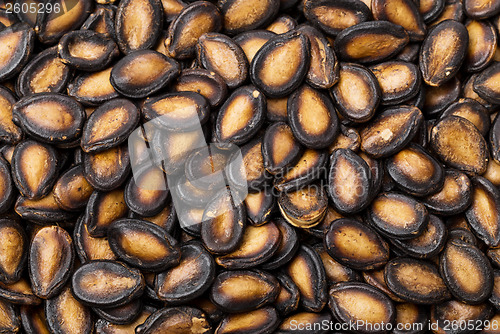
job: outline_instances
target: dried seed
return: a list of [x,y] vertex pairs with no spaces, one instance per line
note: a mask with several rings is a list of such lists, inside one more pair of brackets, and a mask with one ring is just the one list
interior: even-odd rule
[[93,311],[100,317],[115,324],[120,324],[125,325],[131,323],[141,313],[143,306],[141,299],[136,299],[122,306],[111,308],[93,308]]
[[291,260],[295,254],[299,247],[298,235],[295,229],[291,225],[287,223],[282,219],[276,219],[278,220],[273,220],[273,222],[279,230],[281,236],[279,245],[277,249],[269,260],[265,263],[260,266],[265,270],[270,270],[275,269],[283,265]]
[[145,283],[144,278],[139,270],[131,268],[120,262],[112,261],[93,261],[86,264],[81,265],[74,273],[72,277],[72,291],[75,298],[85,305],[96,307],[106,307],[121,306],[142,295]]
[[288,275],[279,272],[276,276],[280,284],[280,292],[276,300],[274,305],[279,313],[282,315],[286,315],[297,310],[299,303],[300,297],[300,293],[296,285],[293,281]]
[[14,105],[12,113],[13,122],[21,127],[27,133],[38,140],[45,142],[56,144],[64,144],[72,142],[78,139],[82,133],[82,131],[86,117],[83,107],[77,102],[65,95],[54,93],[43,93],[29,96],[23,98]]
[[54,297],[60,293],[70,276],[74,258],[73,245],[71,237],[63,228],[56,226],[49,226],[40,229],[34,236],[31,242],[28,262],[29,274],[34,294],[41,298],[47,299]]
[[322,261],[321,259],[314,249],[309,246],[302,244],[293,259],[288,263],[284,269],[284,271],[293,281],[297,286],[300,292],[300,304],[303,309],[308,311],[317,312],[321,311],[327,303],[327,287],[326,276]]
[[158,52],[151,50],[140,50],[132,53],[124,57],[116,63],[111,71],[110,81],[112,86],[122,95],[133,98],[143,98],[149,95],[157,92],[171,82],[180,72],[180,66],[176,61]]
[[16,91],[19,96],[25,96],[37,93],[46,93],[44,92],[60,93],[64,91],[71,78],[71,71],[69,67],[62,62],[61,58],[58,57],[57,49],[54,47],[39,53],[24,66],[17,79],[16,84]]
[[134,51],[148,49],[154,46],[161,33],[163,14],[163,8],[161,0],[128,0],[120,2],[116,14],[115,22],[116,38],[118,45],[123,53],[128,54]]
[[149,306],[145,306],[141,312],[131,323],[124,325],[120,325],[114,324],[106,320],[102,319],[98,319],[95,323],[95,328],[98,333],[107,334],[120,334],[133,333],[136,327],[143,324],[148,317],[155,312],[155,308]]
[[441,118],[444,118],[448,116],[457,116],[462,117],[468,120],[475,125],[482,135],[486,138],[490,128],[490,116],[488,110],[484,107],[478,102],[474,100],[466,98],[462,98],[452,104],[442,113]]
[[423,42],[420,50],[419,63],[420,68],[424,82],[431,86],[439,86],[453,78],[460,68],[466,56],[469,40],[469,36],[466,28],[462,23],[452,20],[446,20],[435,26],[429,33]]
[[205,33],[198,39],[197,46],[197,58],[199,63],[207,70],[217,73],[223,78],[230,89],[238,87],[246,81],[248,74],[248,63],[245,54],[239,45],[230,38],[225,35],[217,33]]
[[494,1],[490,0],[464,0],[464,10],[467,16],[476,19],[483,19],[492,17],[500,12],[500,4]]
[[281,15],[274,20],[271,24],[266,27],[266,30],[273,32],[277,34],[282,34],[295,29],[297,26],[297,22],[295,19],[288,15],[284,14],[285,15]]
[[314,89],[307,85],[303,85],[290,95],[287,104],[288,121],[294,136],[300,143],[309,148],[314,149],[320,149],[328,147],[334,140],[338,131],[338,119],[332,102],[328,96]]
[[336,149],[330,158],[330,167],[328,177],[328,191],[331,198],[336,209],[345,213],[354,213],[363,210],[369,203],[372,197],[372,187],[371,172],[368,165],[364,160],[349,149]]
[[500,66],[497,62],[493,62],[490,66],[486,67],[483,71],[478,74],[473,83],[473,89],[480,97],[484,99],[488,102],[494,104],[498,104],[500,101],[500,92],[497,86],[497,81],[500,74]]
[[361,1],[354,1],[342,0],[338,1],[326,0],[315,1],[309,0],[305,0],[303,3],[303,9],[305,18],[327,34],[335,37],[343,30],[350,27],[369,20],[372,18],[372,14],[367,6]]
[[310,43],[307,37],[299,31],[291,31],[284,34],[275,36],[265,43],[255,55],[250,66],[250,76],[253,84],[267,96],[274,98],[284,97],[294,91],[299,86],[308,73],[310,62]]
[[[395,334],[414,334],[423,333],[424,329],[428,326],[429,317],[427,309],[421,306],[415,304],[409,303],[401,303],[396,305],[396,316],[395,323],[400,325],[401,329],[394,329],[393,332]],[[414,331],[406,330],[412,326],[416,327]]]
[[117,257],[111,249],[107,238],[97,238],[93,237],[89,234],[86,220],[83,214],[78,220],[74,228],[73,237],[76,252],[81,262],[84,263],[95,260],[116,260]]
[[241,47],[245,54],[250,65],[256,53],[261,49],[263,45],[277,34],[267,30],[252,30],[241,33],[232,39]]
[[426,33],[426,30],[423,17],[419,11],[418,4],[411,0],[399,0],[395,1],[391,0],[375,0],[371,5],[371,7],[375,20],[385,20],[402,26],[407,32],[411,41],[418,41],[423,40]]
[[212,107],[218,106],[225,101],[228,93],[226,83],[222,77],[218,74],[204,69],[185,69],[180,74],[173,85],[173,90],[177,92],[188,91],[199,93],[206,98]]
[[497,46],[497,37],[494,26],[489,21],[479,21],[471,20],[465,24],[469,37],[469,43],[468,50],[464,65],[466,70],[470,72],[475,72],[480,71],[486,67],[493,59]]
[[268,127],[264,135],[262,145],[262,154],[264,162],[264,165],[267,171],[272,174],[277,174],[286,170],[287,167],[292,166],[298,161],[303,152],[303,148],[296,140],[290,127],[285,123],[281,122],[277,122]]
[[21,194],[29,199],[40,199],[50,192],[54,183],[55,183],[58,170],[58,154],[53,147],[30,140],[25,140],[17,145],[14,151],[11,164],[12,168],[12,175],[15,184]]
[[392,155],[400,150],[410,142],[416,135],[423,120],[423,116],[420,110],[416,107],[402,106],[385,109],[373,121],[368,124],[360,131],[361,141],[361,150],[374,158],[380,158]]
[[384,293],[391,299],[396,302],[401,303],[406,301],[397,296],[388,288],[384,274],[384,268],[378,270],[364,271],[362,273],[362,277],[365,282],[374,287],[380,290]]
[[358,272],[349,267],[345,266],[334,259],[329,254],[324,247],[324,245],[320,243],[315,245],[314,248],[320,257],[323,263],[325,270],[327,281],[330,284],[334,284],[339,282],[360,281],[361,277]]
[[292,226],[303,228],[308,228],[313,226],[319,224],[325,215],[328,204],[328,198],[326,192],[322,186],[317,184],[313,184],[304,188],[290,192],[281,192],[278,199],[278,203],[281,214]]
[[488,158],[488,151],[486,142],[476,127],[469,121],[461,117],[453,116],[449,116],[440,120],[431,130],[431,147],[439,158],[449,167],[456,168],[465,172],[481,174],[486,170]]
[[378,195],[373,201],[369,209],[369,215],[370,223],[381,233],[389,237],[401,239],[411,239],[417,237],[422,234],[426,227],[428,222],[428,212],[424,205],[417,201],[413,198],[405,195],[393,192],[386,192]]
[[[280,7],[280,0],[261,0],[253,2],[249,2],[242,0],[229,0],[227,1],[219,0],[218,5],[223,16],[223,22],[225,31],[229,34],[235,34],[246,31],[255,29],[259,27],[265,26],[270,23],[277,13]],[[252,16],[248,14],[252,12]]]
[[147,98],[142,107],[143,116],[147,121],[152,121],[154,125],[162,129],[174,131],[182,131],[197,130],[200,126],[208,121],[210,108],[207,100],[200,94],[193,92],[179,92],[177,93],[170,93],[154,97]]
[[0,62],[0,81],[4,81],[16,75],[28,61],[33,50],[34,44],[34,39],[35,35],[33,29],[25,23],[17,23],[0,31],[0,52],[3,56]]
[[21,225],[17,221],[9,219],[0,219],[0,243],[2,246],[2,251],[0,254],[0,281],[6,284],[15,283],[20,279],[27,261],[29,241]]
[[9,210],[15,199],[15,187],[12,179],[10,167],[8,163],[4,158],[0,158],[0,213],[4,213]]
[[43,334],[50,333],[46,323],[45,313],[43,307],[38,307],[22,306],[20,309],[20,313],[22,325],[26,332],[31,333],[37,333]]
[[425,91],[425,101],[422,109],[426,115],[432,116],[441,114],[441,112],[450,106],[453,102],[457,101],[461,93],[461,84],[459,80],[455,76],[455,78],[445,83],[440,86],[434,87],[430,86],[426,86]]
[[5,300],[11,303],[23,305],[39,305],[42,300],[34,294],[31,286],[28,280],[22,278],[15,283],[9,284],[0,283],[0,297]]
[[116,39],[115,22],[115,18],[116,8],[113,6],[96,6],[95,12],[91,13],[81,27],[82,30],[92,30],[111,38]]
[[400,61],[389,61],[372,66],[371,65],[370,69],[377,79],[381,90],[381,103],[388,105],[399,104],[416,96],[420,89],[421,82],[420,73],[417,66],[411,63]]
[[54,333],[78,333],[91,334],[93,331],[93,321],[91,311],[75,299],[69,287],[66,287],[59,295],[47,301],[45,305],[45,312],[47,324],[50,331]]
[[88,182],[85,177],[82,165],[76,165],[76,166],[68,170],[63,174],[60,177],[56,182],[53,189],[55,199],[61,208],[68,211],[79,211],[85,207],[94,189]]
[[258,333],[260,334],[275,333],[274,331],[279,325],[279,316],[274,308],[268,306],[256,310],[241,314],[228,315],[223,318],[216,330],[216,333],[220,334],[239,333]]
[[218,113],[215,128],[215,138],[220,142],[230,142],[236,145],[240,145],[245,143],[255,135],[259,131],[263,124],[265,119],[266,100],[264,95],[257,90],[254,86],[245,86],[237,89],[232,93],[224,103]]
[[440,303],[450,298],[450,295],[444,282],[440,275],[438,270],[432,263],[411,258],[397,257],[387,263],[384,274],[386,279],[387,285],[391,291],[399,297],[407,301],[419,304],[435,304]]
[[271,192],[264,190],[257,193],[250,193],[246,196],[245,200],[245,204],[247,213],[247,217],[250,223],[255,226],[260,226],[269,222],[270,219],[275,210],[275,206],[276,202],[275,197]]
[[21,328],[21,321],[18,310],[8,303],[0,300],[0,309],[1,313],[0,320],[0,331],[7,333],[16,333],[20,332]]
[[491,305],[487,303],[476,305],[469,305],[456,300],[451,300],[441,304],[433,305],[430,312],[431,316],[430,319],[431,323],[437,323],[437,329],[435,330],[445,334],[445,329],[446,323],[453,321],[457,323],[464,323],[469,321],[472,323],[481,323],[492,317],[493,309]]
[[383,293],[379,290],[365,283],[353,282],[343,282],[332,286],[329,292],[330,308],[335,317],[342,323],[347,323],[350,321],[363,321],[362,325],[356,330],[361,333],[375,333],[369,329],[371,325],[383,322],[387,324],[394,322],[395,316],[395,307],[392,301]]
[[[273,333],[278,334],[321,334],[325,332],[322,329],[316,330],[320,327],[319,324],[324,323],[329,323],[333,320],[332,316],[330,312],[315,313],[311,312],[298,312],[288,317],[282,321],[278,329]],[[305,330],[300,331],[297,327],[296,329],[294,324],[300,324]]]
[[127,145],[123,144],[98,153],[86,154],[83,155],[83,169],[84,177],[93,188],[103,191],[109,191],[117,188],[124,183],[131,169],[129,151],[128,153]]
[[105,237],[109,226],[113,221],[126,216],[128,209],[124,199],[124,194],[123,189],[119,188],[115,190],[107,192],[94,191],[90,198],[86,208],[86,222],[89,234],[94,237]]
[[425,23],[428,23],[433,21],[443,12],[446,2],[445,0],[422,0],[416,3],[420,4],[419,5],[419,11],[423,18]]
[[370,120],[373,116],[381,100],[381,90],[377,78],[364,66],[352,63],[341,63],[340,68],[339,81],[331,90],[333,100],[338,111],[342,116],[351,121],[360,123]]
[[53,192],[51,192],[41,199],[32,200],[26,197],[19,196],[14,206],[15,212],[24,219],[37,223],[43,224],[52,223],[59,223],[69,219],[75,218],[75,214],[61,209],[55,199]]
[[196,45],[198,40],[204,33],[211,32],[217,32],[221,30],[222,26],[222,16],[216,6],[207,1],[199,1],[184,8],[169,26],[167,38],[164,42],[169,56],[178,59],[184,59],[192,57],[195,53]]
[[83,72],[76,76],[68,85],[68,94],[84,105],[87,106],[98,106],[112,99],[119,97],[118,93],[112,85],[110,81],[110,78],[112,67],[106,69],[101,71],[85,73]]
[[362,63],[371,63],[383,61],[399,53],[405,47],[409,40],[408,35],[403,27],[386,21],[372,21],[368,22],[363,22],[343,30],[337,37],[334,44],[335,51],[341,60],[348,61],[354,61]]
[[178,264],[181,256],[179,248],[175,239],[168,234],[163,228],[151,222],[135,219],[128,218],[116,220],[109,226],[107,233],[109,245],[113,252],[123,261],[134,267],[151,272],[159,272]]
[[273,303],[276,299],[279,293],[279,283],[275,277],[268,273],[256,270],[244,270],[242,271],[224,271],[217,275],[210,289],[210,298],[215,305],[223,310],[230,313],[238,313],[252,311],[257,309],[264,305]]
[[493,304],[497,310],[500,306],[500,293],[499,289],[500,285],[499,286],[500,280],[500,271],[498,270],[493,270],[493,273],[492,271],[494,286],[492,292],[489,298],[489,302]]
[[159,332],[163,331],[167,333],[189,331],[194,334],[207,334],[212,333],[212,328],[205,314],[198,309],[186,306],[182,306],[180,307],[168,307],[160,309],[149,316],[144,323],[136,327],[136,333],[141,334]]

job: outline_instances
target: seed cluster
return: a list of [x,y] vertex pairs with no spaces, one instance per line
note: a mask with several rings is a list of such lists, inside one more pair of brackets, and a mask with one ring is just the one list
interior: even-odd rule
[[40,0],[27,0],[28,8],[42,4],[43,11],[33,13],[6,1],[0,8],[0,333],[262,334],[331,333],[334,329],[373,333],[499,333],[500,309],[500,96],[500,53],[496,52],[500,23],[500,0],[89,0],[50,0],[50,7]]

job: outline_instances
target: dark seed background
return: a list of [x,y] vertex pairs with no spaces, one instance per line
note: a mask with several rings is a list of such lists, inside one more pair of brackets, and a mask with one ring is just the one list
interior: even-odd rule
[[[201,333],[231,334],[302,333],[500,333],[500,119],[500,55],[497,43],[500,30],[500,0],[20,0],[0,1],[0,333],[108,334]],[[231,187],[218,184],[211,173],[219,171]],[[182,211],[175,200],[188,206]]]

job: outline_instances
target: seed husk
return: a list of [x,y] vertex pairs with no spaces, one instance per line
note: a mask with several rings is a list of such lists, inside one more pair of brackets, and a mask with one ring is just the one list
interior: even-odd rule
[[10,166],[6,160],[0,157],[0,213],[4,213],[8,211],[15,199],[15,187],[12,179]]
[[265,169],[273,175],[285,171],[288,166],[292,166],[297,163],[303,152],[303,147],[295,138],[289,125],[283,122],[276,122],[267,128],[264,135],[262,145],[262,153]]
[[143,98],[160,90],[177,77],[180,72],[180,66],[175,60],[153,50],[141,50],[129,54],[121,59],[114,65],[110,75],[110,81],[113,88],[121,94],[128,97],[135,98]]
[[228,88],[233,89],[240,86],[246,81],[248,74],[248,63],[245,54],[239,45],[230,38],[223,34],[217,33],[205,33],[198,39],[197,48],[197,60],[204,68],[220,75],[226,82]]
[[288,122],[295,138],[302,144],[308,148],[315,149],[322,149],[328,147],[334,140],[338,131],[338,120],[334,106],[328,95],[322,93],[307,85],[303,85],[290,95],[287,105]]
[[270,31],[266,30],[252,30],[241,33],[232,39],[241,47],[245,54],[250,65],[255,55],[265,43],[275,36],[277,35]]
[[229,142],[238,145],[244,144],[254,137],[263,125],[265,118],[266,100],[264,95],[253,86],[245,86],[237,89],[232,93],[220,109],[217,115],[215,130],[215,139],[221,142]]
[[341,212],[348,213],[355,213],[361,211],[366,207],[373,196],[371,186],[372,186],[371,173],[368,165],[364,160],[349,149],[336,149],[330,158],[331,162],[328,177],[328,189],[329,195],[333,202],[335,208]]
[[111,6],[96,6],[96,9],[88,17],[81,27],[82,30],[92,30],[105,36],[110,38],[116,39],[115,20],[116,8]]
[[26,332],[33,333],[50,333],[46,323],[45,313],[43,307],[39,307],[21,306],[19,314],[20,312],[21,321],[22,325]]
[[369,330],[369,325],[376,323],[393,323],[396,315],[394,303],[383,293],[379,290],[365,283],[353,282],[343,282],[332,286],[329,292],[329,306],[336,319],[343,323],[351,321],[365,321],[357,330],[361,333],[376,333]]
[[110,248],[108,240],[106,237],[100,238],[93,237],[89,234],[86,220],[84,215],[79,217],[74,229],[73,238],[76,253],[81,262],[84,263],[95,260],[116,260],[117,257]]
[[86,222],[89,234],[93,237],[102,237],[106,236],[107,230],[110,224],[117,219],[125,217],[128,211],[128,208],[124,199],[124,192],[122,188],[119,188],[108,192],[94,191],[94,192],[89,199],[86,210]]
[[177,92],[188,91],[199,93],[206,98],[212,107],[218,106],[225,101],[228,93],[227,85],[223,78],[219,74],[203,69],[183,69],[179,76],[173,84],[173,90]]
[[53,298],[59,294],[68,280],[70,276],[74,258],[73,242],[69,234],[63,228],[56,226],[49,226],[41,229],[36,233],[31,242],[28,261],[29,273],[33,291],[36,296],[46,299]]
[[325,215],[328,204],[328,198],[325,189],[319,184],[312,184],[295,191],[286,192],[281,192],[278,199],[278,203],[281,214],[291,225],[301,228],[309,228],[320,223],[322,219]]
[[353,122],[361,123],[370,120],[373,116],[381,100],[381,91],[376,77],[364,66],[352,63],[340,63],[339,82],[331,88],[331,92],[335,106],[340,114],[347,119]]
[[453,78],[460,68],[466,56],[468,47],[469,37],[466,27],[462,23],[452,20],[446,20],[435,26],[429,33],[423,42],[420,51],[419,62],[420,68],[424,82],[431,86],[439,86]]
[[17,145],[14,151],[11,164],[13,180],[21,195],[33,200],[40,199],[48,194],[51,190],[56,180],[58,169],[58,153],[53,147],[31,140],[25,140]]
[[58,43],[58,53],[63,63],[73,68],[86,71],[96,71],[105,69],[119,54],[118,45],[111,39],[91,30],[80,30],[65,34]]
[[93,308],[93,311],[100,317],[115,324],[120,324],[125,325],[131,323],[139,315],[142,310],[143,306],[141,299],[136,299],[122,306],[111,308]]
[[431,147],[438,157],[448,166],[469,173],[476,174],[482,174],[486,170],[488,159],[488,151],[486,142],[477,128],[469,121],[461,117],[455,116],[449,116],[440,120],[432,129],[430,143]]
[[16,83],[16,91],[19,96],[25,96],[37,93],[42,93],[46,92],[59,93],[63,92],[71,78],[71,70],[58,56],[57,49],[55,48],[50,48],[38,54],[26,64],[18,76]]
[[27,261],[29,242],[25,232],[20,224],[16,220],[10,219],[0,219],[0,242],[3,246],[0,255],[0,282],[7,284],[18,282],[21,277],[24,267]]
[[15,144],[21,141],[22,137],[22,130],[13,122],[12,117],[13,107],[16,103],[16,99],[11,91],[1,86],[0,87],[0,141],[4,143]]
[[60,177],[56,182],[53,189],[55,199],[61,208],[68,211],[79,211],[85,207],[94,189],[88,182],[85,177],[82,165],[76,165],[76,166],[68,170],[63,174]]
[[360,130],[361,142],[361,150],[374,158],[378,158],[387,157],[399,151],[411,141],[415,136],[423,121],[423,115],[417,107],[403,106],[389,108],[383,111],[371,122]]
[[413,198],[396,192],[388,192],[379,194],[373,201],[369,209],[369,213],[370,223],[381,233],[389,237],[403,239],[411,239],[419,236],[426,228],[428,221],[428,212],[424,205]]
[[296,285],[291,278],[287,275],[283,273],[276,274],[276,277],[280,284],[280,292],[276,300],[274,305],[279,313],[282,315],[287,315],[297,310],[299,303],[300,297],[300,293]]
[[262,269],[267,270],[272,270],[277,268],[283,265],[288,262],[293,258],[299,247],[298,236],[296,230],[292,226],[282,219],[276,219],[278,220],[273,220],[273,222],[279,230],[281,236],[279,245],[277,249],[272,256],[268,261],[261,265]]
[[297,27],[297,22],[295,19],[288,15],[284,14],[285,15],[281,15],[274,20],[271,24],[266,27],[266,30],[273,32],[277,34],[282,34],[294,29]]
[[17,74],[28,61],[33,51],[35,34],[32,28],[27,23],[17,23],[0,31],[0,52],[3,56],[0,65],[0,81],[4,81],[11,78]]
[[445,327],[447,323],[454,321],[458,323],[462,322],[481,323],[493,316],[493,308],[489,303],[484,303],[477,305],[469,305],[456,300],[451,300],[437,305],[432,305],[430,313],[430,321],[437,324],[437,329],[438,333],[446,333]]
[[385,20],[402,26],[407,32],[411,41],[418,41],[423,40],[426,30],[423,17],[421,15],[418,8],[418,4],[410,0],[400,0],[396,1],[384,0],[376,0],[371,5],[373,15],[376,20]]
[[15,212],[24,219],[27,220],[44,225],[50,223],[58,223],[75,218],[75,214],[61,209],[54,197],[53,192],[51,192],[39,199],[32,200],[23,196],[19,196],[16,201],[14,207]]
[[216,306],[229,313],[238,313],[252,311],[257,309],[267,304],[273,303],[276,299],[279,293],[279,283],[275,277],[266,272],[258,270],[243,270],[241,271],[225,271],[218,274],[215,279],[209,291],[210,298]]
[[[427,325],[429,320],[429,315],[427,311],[424,307],[411,303],[401,303],[396,305],[396,316],[395,323],[400,324],[401,329],[396,329],[392,332],[395,334],[417,334],[423,332]],[[408,330],[411,326],[415,326],[415,330]]]
[[192,300],[202,295],[211,285],[215,277],[215,262],[212,256],[207,251],[199,241],[190,241],[180,246],[180,253],[181,255],[179,264],[156,275],[154,286],[156,293],[160,299],[169,303],[184,303]]
[[468,72],[473,72],[482,71],[493,59],[497,46],[497,37],[494,26],[489,21],[481,21],[471,20],[465,24],[468,31],[469,41],[470,41],[467,54],[464,65]]
[[250,193],[246,196],[245,200],[245,204],[247,212],[247,217],[250,223],[255,226],[260,226],[266,224],[271,218],[275,210],[276,204],[276,200],[272,192],[264,190],[257,193]]
[[179,307],[168,307],[160,309],[149,316],[144,323],[136,327],[136,334],[142,334],[160,332],[162,331],[170,333],[186,331],[189,331],[194,334],[207,334],[212,333],[212,328],[205,314],[200,310],[196,308],[185,306],[181,306]]
[[313,312],[318,312],[323,309],[327,302],[327,286],[325,270],[320,257],[312,247],[302,244],[292,260],[288,263],[284,269],[284,271],[293,281],[297,286],[300,292],[300,306],[305,310]]
[[397,296],[388,288],[384,275],[384,271],[385,267],[377,270],[365,271],[362,272],[362,280],[354,280],[357,281],[364,281],[370,285],[380,290],[386,294],[389,298],[396,302],[400,303],[406,301]]
[[175,239],[168,234],[163,228],[151,222],[135,219],[126,218],[114,221],[109,227],[107,233],[109,245],[113,252],[117,255],[119,259],[134,267],[151,272],[159,272],[178,264],[181,256],[179,247]]
[[310,43],[308,37],[299,31],[291,31],[284,34],[275,36],[263,45],[255,55],[250,65],[250,77],[254,85],[267,96],[273,98],[280,98],[288,95],[296,89],[301,83],[308,73],[310,62]]
[[279,316],[275,308],[268,306],[256,310],[240,314],[236,314],[228,315],[222,319],[215,332],[221,334],[238,333],[259,333],[263,334],[268,333],[274,333],[274,330],[280,325]]
[[466,119],[473,123],[483,136],[486,138],[489,131],[491,122],[489,113],[485,107],[484,107],[478,102],[474,100],[466,98],[464,100],[463,98],[453,103],[441,114],[441,118],[444,118],[448,116],[458,116]]
[[73,274],[71,284],[73,294],[82,304],[94,307],[106,307],[121,306],[142,295],[145,283],[144,278],[140,271],[117,261],[92,261],[79,267]]
[[0,318],[0,331],[7,333],[18,333],[21,329],[21,321],[18,310],[14,306],[9,303],[4,301],[0,301],[0,308],[2,315]]
[[437,268],[432,263],[415,259],[402,257],[398,257],[388,262],[385,268],[385,276],[387,285],[392,292],[404,300],[418,304],[433,304],[440,303],[450,298],[450,294]]
[[[225,1],[219,0],[218,5],[223,17],[223,23],[225,32],[232,35],[246,31],[255,29],[260,27],[264,27],[271,22],[277,13],[280,7],[280,0],[264,0],[252,2],[247,2],[243,0],[231,0]],[[248,15],[248,13],[252,13],[252,15]]]
[[128,324],[122,325],[115,324],[107,320],[102,319],[98,319],[95,323],[95,327],[97,332],[105,334],[122,334],[129,333],[135,331],[135,328],[143,324],[148,317],[155,312],[156,309],[150,306],[145,306],[140,313],[132,322]]
[[109,191],[117,188],[123,184],[128,176],[131,169],[129,151],[128,153],[127,145],[123,144],[97,153],[83,154],[83,171],[85,179],[91,184],[93,188],[103,191]]
[[425,86],[425,101],[422,109],[425,114],[430,116],[439,115],[454,102],[457,101],[462,93],[461,90],[461,84],[460,80],[455,77],[455,78],[445,83],[440,86],[435,87],[429,86]]
[[500,67],[497,62],[493,62],[493,63],[478,74],[473,83],[473,90],[482,98],[488,102],[494,104],[500,103],[500,92],[498,89],[496,82],[500,73]]
[[192,57],[195,53],[197,41],[204,33],[211,32],[219,32],[222,27],[222,16],[218,8],[213,4],[207,1],[198,1],[181,10],[179,14],[172,22],[169,27],[165,44],[168,55],[176,59],[184,59]]
[[82,104],[86,106],[98,106],[114,98],[118,98],[119,94],[112,85],[110,81],[110,78],[112,67],[110,67],[101,71],[93,72],[82,72],[74,78],[72,80],[68,85],[68,95],[73,97]]
[[403,27],[386,21],[370,21],[358,24],[343,30],[336,38],[334,44],[335,51],[338,57],[342,60],[363,63],[370,63],[381,62],[399,53],[409,42],[409,37]]
[[[332,316],[330,312],[312,313],[314,312],[298,312],[284,319],[281,323],[275,334],[322,334],[325,332],[321,329],[317,329],[321,323],[325,322],[329,323],[333,320]],[[293,324],[300,324],[304,326],[305,330],[300,330],[296,328]]]
[[425,23],[429,23],[432,22],[437,19],[438,16],[443,12],[446,2],[445,0],[423,0],[419,1],[419,11],[423,18]]
[[154,46],[161,32],[163,15],[163,8],[161,0],[128,0],[120,2],[116,14],[115,22],[116,36],[117,43],[123,53],[128,54],[134,51],[148,49]]
[[500,5],[494,1],[488,0],[465,0],[464,3],[464,11],[467,16],[476,19],[483,19],[492,17],[500,12]]

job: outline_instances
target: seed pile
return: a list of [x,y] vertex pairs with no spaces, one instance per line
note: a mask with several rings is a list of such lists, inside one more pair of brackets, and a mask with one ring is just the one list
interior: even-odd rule
[[[485,333],[500,333],[500,122],[500,54],[496,48],[500,25],[500,0],[221,0],[217,1],[151,0],[52,0],[45,11],[30,12],[7,1],[0,8],[0,333],[218,333],[322,333],[352,331],[359,333],[470,333],[484,329]],[[44,5],[42,0],[26,0],[27,5]],[[187,205],[181,212],[175,200]]]

